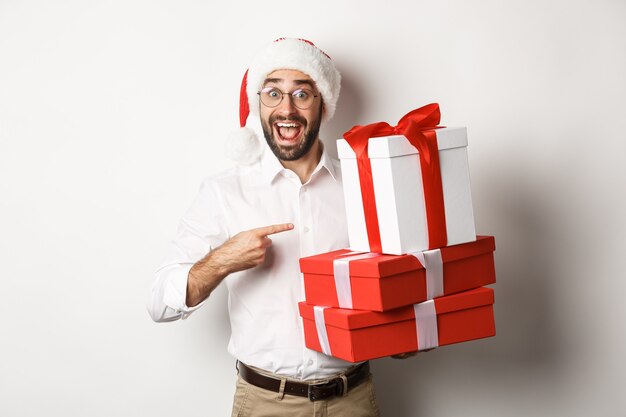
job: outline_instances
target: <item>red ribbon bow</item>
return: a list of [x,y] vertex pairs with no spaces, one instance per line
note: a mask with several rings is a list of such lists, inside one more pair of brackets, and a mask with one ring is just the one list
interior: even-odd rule
[[343,136],[356,154],[368,238],[371,252],[382,253],[382,247],[373,184],[370,161],[368,154],[368,144],[369,138],[398,135],[404,135],[414,147],[418,150],[424,191],[429,243],[429,248],[443,247],[447,245],[447,237],[443,193],[436,134],[433,130],[443,126],[438,126],[441,115],[438,103],[433,103],[411,111],[401,118],[396,126],[391,126],[384,121],[363,126],[355,126],[347,132]]

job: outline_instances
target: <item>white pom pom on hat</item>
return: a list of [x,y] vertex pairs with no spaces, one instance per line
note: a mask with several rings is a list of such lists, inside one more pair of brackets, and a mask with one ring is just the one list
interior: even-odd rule
[[262,141],[254,130],[245,126],[250,113],[258,117],[259,103],[258,91],[260,91],[268,74],[279,69],[289,69],[301,71],[309,76],[315,83],[322,97],[325,109],[322,120],[329,120],[334,115],[340,90],[341,76],[329,56],[311,42],[307,40],[294,38],[279,38],[261,50],[249,68],[244,75],[240,91],[240,129],[230,134],[227,140],[227,157],[242,165],[249,165],[257,161],[263,151]]

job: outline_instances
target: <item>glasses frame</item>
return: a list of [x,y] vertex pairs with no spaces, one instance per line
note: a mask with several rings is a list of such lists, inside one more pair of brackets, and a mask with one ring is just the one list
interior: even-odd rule
[[[279,106],[282,102],[286,94],[291,98],[293,105],[297,108],[301,110],[306,110],[312,107],[315,100],[320,94],[315,94],[312,90],[305,88],[299,88],[294,90],[290,92],[284,92],[276,87],[267,87],[256,93],[259,97],[260,102],[265,106],[269,108],[275,108]],[[302,90],[311,92],[313,99],[308,107],[303,108],[299,106],[296,102],[293,97],[293,93],[300,91],[304,91]],[[272,106],[268,105],[262,101],[261,94],[266,89],[275,90],[281,94],[281,98],[276,105]]]

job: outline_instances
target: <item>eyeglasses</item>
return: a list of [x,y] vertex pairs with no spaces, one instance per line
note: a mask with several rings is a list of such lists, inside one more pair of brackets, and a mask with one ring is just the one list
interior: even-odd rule
[[259,96],[261,101],[265,106],[273,108],[278,106],[282,101],[285,94],[290,96],[295,107],[302,110],[305,110],[311,107],[314,101],[317,96],[310,89],[298,89],[289,93],[285,93],[274,87],[266,87],[257,93]]

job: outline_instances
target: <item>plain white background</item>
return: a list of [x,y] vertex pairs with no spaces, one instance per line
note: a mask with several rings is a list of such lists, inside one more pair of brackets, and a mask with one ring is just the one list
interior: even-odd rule
[[281,35],[310,38],[334,58],[345,79],[336,117],[321,133],[334,152],[334,140],[353,125],[385,120],[394,124],[406,111],[433,101],[441,103],[444,125],[468,127],[470,165],[477,231],[497,236],[496,338],[437,349],[406,361],[378,360],[373,364],[383,416],[466,416],[626,416],[622,390],[626,369],[625,237],[626,3],[619,1],[395,1],[234,2],[216,5],[206,1],[0,1],[0,250],[2,282],[0,294],[0,416],[229,416],[235,377],[234,360],[225,352],[229,333],[224,288],[218,289],[210,303],[184,323],[152,324],[144,308],[151,277],[179,220],[205,177],[231,165],[222,155],[225,135],[238,126],[238,93],[242,74],[258,48]]

